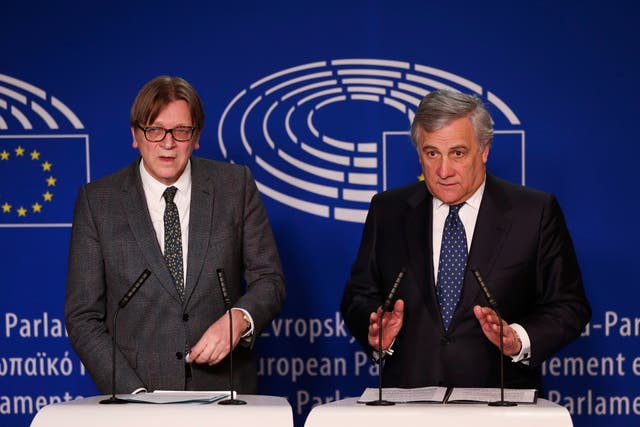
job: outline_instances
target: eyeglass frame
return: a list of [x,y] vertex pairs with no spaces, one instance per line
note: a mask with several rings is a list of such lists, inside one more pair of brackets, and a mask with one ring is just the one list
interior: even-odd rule
[[[166,138],[167,134],[171,134],[174,141],[179,142],[188,142],[192,141],[195,133],[198,127],[192,126],[177,126],[173,128],[169,129],[164,128],[160,126],[143,126],[138,123],[136,125],[138,129],[142,130],[146,140],[152,143],[157,143],[161,142]],[[150,139],[147,135],[147,130],[152,129],[161,129],[165,132],[161,139],[155,141]],[[187,139],[177,139],[173,132],[176,129],[191,129],[191,136]]]

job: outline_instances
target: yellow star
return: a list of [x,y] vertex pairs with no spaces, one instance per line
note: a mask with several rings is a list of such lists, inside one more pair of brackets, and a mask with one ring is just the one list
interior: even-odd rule
[[47,181],[47,185],[51,187],[51,186],[55,186],[56,182],[56,179],[52,176],[51,176],[45,181]]
[[43,198],[45,202],[50,202],[52,200],[53,194],[48,191],[47,192],[43,194]]
[[38,160],[40,156],[40,153],[36,150],[35,150],[30,153],[30,155],[32,160]]
[[0,154],[0,159],[3,160],[8,160],[10,155],[10,153],[5,150],[3,150]]
[[425,174],[422,174],[418,176],[418,180],[420,181],[424,181],[425,180],[424,175]]
[[36,213],[40,213],[42,208],[42,204],[41,206],[37,201],[36,203],[32,205],[33,212]]
[[44,171],[51,171],[52,164],[47,161],[45,161],[42,165],[43,172]]
[[19,146],[15,149],[14,150],[17,156],[23,156],[25,151],[23,147]]
[[2,205],[3,214],[4,213],[9,213],[11,210],[12,206],[6,202]]
[[25,217],[27,213],[27,210],[23,207],[22,206],[17,210],[19,218],[20,217]]

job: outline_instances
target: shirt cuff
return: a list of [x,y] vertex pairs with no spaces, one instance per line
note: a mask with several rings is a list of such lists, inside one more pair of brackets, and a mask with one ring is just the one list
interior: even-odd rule
[[382,359],[386,356],[392,356],[394,352],[393,345],[395,343],[395,339],[394,339],[389,347],[385,350],[384,349],[381,356],[377,349],[372,351],[372,356],[373,360],[377,362]]
[[531,356],[531,344],[530,339],[525,329],[521,325],[514,323],[509,325],[514,331],[520,340],[521,342],[521,349],[519,353],[511,357],[513,362],[523,362],[528,364],[528,362]]
[[252,317],[247,310],[241,308],[233,307],[232,310],[238,310],[242,312],[243,314],[244,319],[249,322],[250,326],[241,336],[241,338],[246,338],[252,336],[254,333],[254,322]]

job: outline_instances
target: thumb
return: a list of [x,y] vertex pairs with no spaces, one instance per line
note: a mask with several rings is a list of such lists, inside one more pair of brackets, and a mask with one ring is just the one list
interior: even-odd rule
[[398,299],[395,303],[393,309],[394,314],[401,316],[403,316],[404,310],[404,302],[402,299]]

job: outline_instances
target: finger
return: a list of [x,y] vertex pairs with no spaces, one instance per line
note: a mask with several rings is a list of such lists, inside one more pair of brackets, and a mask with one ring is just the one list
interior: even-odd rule
[[369,329],[369,335],[377,335],[379,330],[379,326],[377,322],[370,324]]
[[378,311],[370,313],[370,317],[369,320],[370,324],[374,324],[378,322],[379,314],[378,316]]
[[207,363],[210,357],[212,350],[209,344],[205,343],[203,349],[195,355],[191,354],[190,358],[194,363],[203,364],[203,363]]
[[218,363],[223,359],[226,354],[222,354],[226,352],[222,352],[216,351],[218,352],[213,353],[209,359],[208,363],[210,367],[211,366],[214,365]]
[[473,312],[476,318],[480,321],[482,321],[484,318],[484,311],[483,311],[481,306],[479,305],[475,305],[473,308]]
[[228,350],[229,346],[228,340],[225,342],[219,341],[212,351],[208,361],[210,365],[217,364],[225,358],[229,352]]
[[192,347],[191,348],[189,354],[189,359],[191,362],[195,362],[197,358],[198,359],[202,352],[204,348],[204,344],[201,339]]

